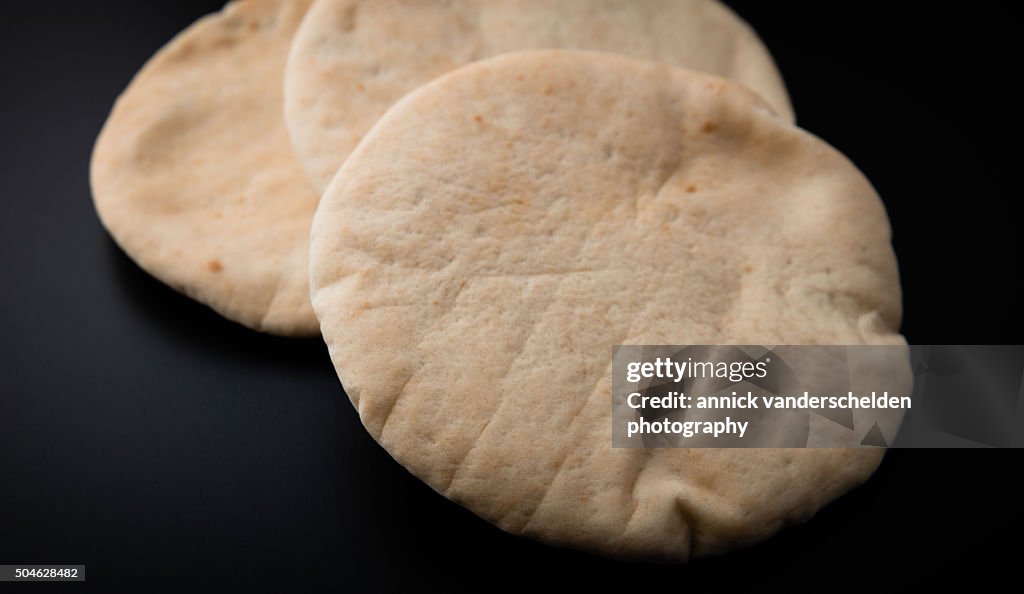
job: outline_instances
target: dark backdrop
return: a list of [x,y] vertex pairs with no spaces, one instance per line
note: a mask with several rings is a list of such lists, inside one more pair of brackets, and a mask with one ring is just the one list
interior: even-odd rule
[[[319,340],[293,341],[258,335],[222,319],[148,278],[114,247],[93,214],[86,175],[92,144],[116,95],[153,51],[199,15],[219,8],[215,1],[14,2],[0,2],[0,333],[0,563],[87,563],[88,586],[120,580],[227,580],[255,584],[295,577],[334,580],[338,585],[419,588],[471,586],[478,571],[504,584],[529,584],[547,571],[568,585],[657,586],[698,589],[777,582],[789,586],[875,588],[879,585],[1000,571],[1017,558],[1022,500],[1012,489],[1022,459],[1013,451],[892,451],[870,483],[840,499],[809,522],[748,550],[676,568],[622,563],[552,548],[506,535],[434,493],[395,464],[363,431]],[[842,150],[872,178],[892,217],[905,292],[905,335],[914,343],[1020,343],[1020,222],[1009,213],[1019,198],[1020,95],[1013,89],[1019,71],[1018,24],[994,2],[972,2],[948,11],[926,2],[750,1],[729,3],[758,29],[786,76],[801,124]]]

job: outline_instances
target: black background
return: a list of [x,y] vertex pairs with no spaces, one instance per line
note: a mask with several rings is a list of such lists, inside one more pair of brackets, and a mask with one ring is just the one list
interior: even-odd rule
[[[0,193],[0,563],[87,563],[88,586],[141,579],[148,584],[224,581],[255,586],[296,578],[389,589],[461,588],[484,584],[552,586],[548,573],[568,586],[693,588],[783,584],[788,587],[874,589],[898,582],[932,581],[974,575],[985,581],[1018,562],[1022,498],[1013,488],[1022,459],[1013,451],[892,451],[869,483],[823,510],[812,520],[751,549],[678,567],[623,563],[551,548],[504,534],[433,492],[394,463],[363,431],[319,340],[294,341],[259,335],[224,320],[150,279],[116,249],[93,214],[87,176],[91,146],[116,95],[154,50],[200,15],[220,8],[218,1],[100,2],[0,2]],[[891,215],[904,283],[905,334],[912,343],[1020,343],[1021,223],[1009,213],[1020,192],[1017,23],[994,2],[972,2],[947,11],[927,2],[768,2],[753,0],[729,3],[761,33],[787,79],[801,125],[844,151],[875,183]]]

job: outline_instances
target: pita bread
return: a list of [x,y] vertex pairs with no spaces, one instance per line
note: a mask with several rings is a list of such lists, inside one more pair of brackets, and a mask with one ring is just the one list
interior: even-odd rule
[[365,133],[392,103],[413,89],[458,66],[509,51],[548,48],[570,48],[623,53],[734,78],[760,93],[785,120],[794,120],[784,84],[767,50],[749,27],[721,3],[709,0],[508,0],[427,2],[416,0],[320,0],[311,8],[296,37],[286,74],[286,119],[297,153],[315,187],[322,190]]
[[679,560],[751,544],[810,514],[871,475],[883,452],[859,449],[612,449],[610,374],[612,344],[899,344],[900,288],[885,210],[870,184],[847,159],[823,142],[779,119],[751,91],[726,80],[611,54],[551,50],[509,54],[465,66],[409,94],[388,111],[349,158],[322,198],[312,229],[311,274],[314,307],[340,378],[367,429],[393,457],[434,489],[511,533],[615,556]]
[[261,331],[285,335],[315,335],[318,327],[308,299],[308,230],[318,198],[294,156],[283,121],[282,77],[290,41],[310,1],[303,0],[245,0],[228,4],[222,12],[202,18],[166,45],[145,65],[118,100],[97,141],[92,160],[91,179],[95,204],[103,224],[126,253],[150,274],[231,319]]

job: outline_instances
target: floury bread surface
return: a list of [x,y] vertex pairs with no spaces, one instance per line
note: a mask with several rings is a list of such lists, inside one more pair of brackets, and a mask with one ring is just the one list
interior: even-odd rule
[[726,551],[764,539],[788,523],[798,522],[870,476],[884,453],[866,449],[612,449],[610,382],[612,344],[899,344],[900,289],[887,216],[872,186],[846,158],[820,140],[776,117],[762,100],[735,82],[611,54],[555,50],[509,54],[462,67],[414,91],[389,110],[353,153],[323,196],[313,226],[311,253],[312,300],[340,379],[367,429],[392,456],[431,487],[511,533],[618,557],[679,560]]
[[792,121],[793,115],[785,87],[771,57],[754,32],[730,10],[715,0],[463,0],[443,1],[399,0],[317,0],[296,36],[286,75],[286,119],[298,154],[314,185],[322,190],[368,129],[392,104],[409,91],[456,67],[505,52],[530,49],[563,48],[616,52],[734,78],[760,93],[784,119]]
[[285,335],[316,335],[318,326],[310,305],[308,285],[308,231],[318,198],[293,153],[283,120],[282,78],[290,43],[310,0],[242,0],[228,4],[221,12],[200,19],[165,46],[139,72],[117,102],[98,139],[92,159],[91,180],[95,204],[104,225],[129,256],[151,275],[233,320],[262,331]]

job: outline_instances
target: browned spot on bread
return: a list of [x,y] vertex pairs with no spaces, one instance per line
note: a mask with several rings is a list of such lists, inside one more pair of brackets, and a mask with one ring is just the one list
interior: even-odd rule
[[347,33],[352,31],[356,28],[357,12],[359,7],[358,4],[352,4],[347,6],[341,16],[339,24],[340,30]]
[[686,192],[691,193],[693,193],[697,191],[697,187],[694,185],[690,185],[686,187]]
[[705,133],[711,133],[717,129],[717,124],[713,121],[705,121],[700,130]]
[[748,265],[750,264],[747,264],[743,265],[742,270],[745,273],[751,273],[753,270],[752,266]]
[[482,116],[478,115],[474,115],[473,118],[477,123],[481,123],[484,121],[483,120]]
[[217,259],[213,259],[207,263],[207,267],[211,272],[218,273],[223,270],[223,266],[221,262]]

